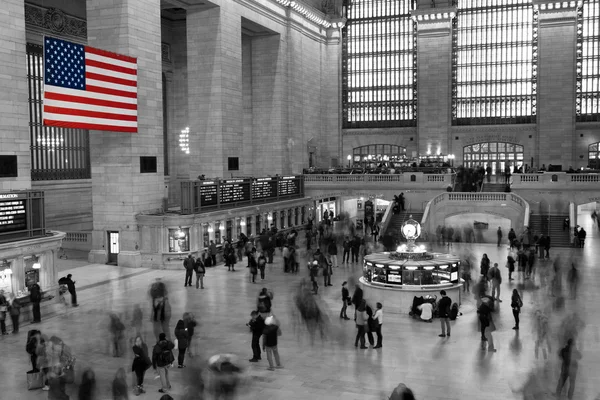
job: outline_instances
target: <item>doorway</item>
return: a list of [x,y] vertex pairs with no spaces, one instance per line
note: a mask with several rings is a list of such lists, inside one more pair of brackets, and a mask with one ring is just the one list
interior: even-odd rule
[[107,264],[116,265],[118,261],[119,245],[119,232],[115,231],[108,231],[108,260]]

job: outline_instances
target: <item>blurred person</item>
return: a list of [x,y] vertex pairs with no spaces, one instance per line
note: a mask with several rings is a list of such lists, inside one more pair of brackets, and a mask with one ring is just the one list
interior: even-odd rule
[[123,350],[123,345],[125,326],[122,322],[119,317],[116,313],[112,313],[108,315],[110,320],[109,326],[110,336],[111,334],[112,353],[113,357],[121,357]]
[[517,289],[513,289],[513,291],[511,299],[511,304],[513,315],[515,321],[515,325],[512,329],[517,330],[519,329],[519,324],[520,320],[519,317],[523,303],[520,295]]
[[183,368],[185,367],[184,363],[186,351],[188,346],[188,333],[187,329],[183,320],[179,320],[176,325],[174,332],[174,334],[177,340],[178,346],[178,359],[177,357],[178,364],[178,368]]
[[565,316],[560,325],[558,330],[558,334],[559,346],[563,346],[567,343],[568,339],[572,339],[577,342],[580,333],[584,330],[586,324],[577,311],[575,311]]
[[19,331],[19,322],[21,311],[21,304],[20,302],[13,293],[11,293],[8,302],[9,306],[8,307],[12,322],[12,333],[16,335]]
[[30,357],[32,368],[31,372],[39,372],[38,363],[38,356],[39,348],[45,345],[44,340],[42,336],[40,331],[36,330],[30,330],[28,333],[28,338],[26,346],[26,350]]
[[289,259],[288,261],[289,255],[289,249],[288,245],[285,245],[283,248],[282,252],[283,264],[283,269],[285,273],[289,272]]
[[211,266],[216,266],[217,247],[213,240],[210,240],[209,249],[209,253],[211,261]]
[[8,312],[8,308],[9,304],[5,296],[4,292],[5,291],[0,289],[0,324],[1,334],[3,335],[7,335],[8,333],[6,330],[6,317]]
[[200,257],[198,257],[195,262],[194,267],[194,271],[196,275],[196,289],[200,288],[204,290],[204,279],[206,271],[206,268],[204,263]]
[[188,355],[193,358],[192,349],[192,343],[194,338],[195,330],[196,326],[198,325],[196,320],[194,314],[190,312],[184,312],[183,317],[184,325],[187,330],[188,336]]
[[507,266],[509,273],[509,281],[511,281],[513,280],[512,275],[515,270],[515,260],[513,256],[514,255],[509,254],[507,257]]
[[410,389],[403,384],[401,383],[395,388],[389,398],[389,400],[415,400],[415,397],[411,389]]
[[296,248],[290,245],[289,250],[288,262],[289,264],[289,271],[294,274],[298,273],[298,264],[299,266],[298,260],[298,256]]
[[324,283],[324,287],[331,286],[332,264],[322,252],[319,258],[319,266],[322,270],[323,277]]
[[155,282],[150,285],[148,293],[151,300],[153,300],[163,298],[168,296],[168,292],[167,288],[165,284],[161,279],[160,277],[156,278]]
[[169,324],[171,316],[171,307],[167,297],[160,297],[153,300],[153,309],[152,316],[154,335],[158,340],[160,333],[165,333],[166,337],[170,340],[170,333]]
[[498,227],[497,234],[497,247],[499,247],[501,246],[501,242],[503,235],[503,231],[502,233],[501,227]]
[[549,334],[549,322],[548,318],[543,311],[539,310],[535,311],[534,329],[534,333],[536,337],[534,353],[537,360],[539,356],[539,351],[541,348],[543,357],[546,361],[548,353],[552,351]]
[[483,298],[487,296],[487,293],[489,289],[487,278],[483,276],[481,276],[478,282],[474,285],[473,290],[473,294],[475,298],[476,302],[476,306],[479,307],[481,304]]
[[192,278],[195,264],[195,260],[192,254],[190,253],[187,258],[184,259],[183,264],[185,271],[185,276],[184,287],[191,286],[192,286]]
[[574,263],[572,263],[571,268],[568,272],[567,277],[567,281],[569,285],[570,298],[575,299],[577,295],[577,291],[579,284],[579,273]]
[[355,277],[349,277],[348,282],[350,287],[354,287],[354,293],[353,293],[351,301],[355,308],[359,307],[364,297],[363,291],[361,287],[356,282],[354,278]]
[[492,284],[492,289],[491,296],[500,302],[503,302],[500,298],[500,294],[502,279],[501,273],[497,263],[494,263],[492,268],[488,272],[488,279]]
[[119,368],[117,371],[112,383],[112,392],[113,400],[128,400],[129,398],[127,385],[126,378],[126,373],[124,368]]
[[256,250],[254,247],[248,257],[248,262],[250,270],[251,281],[252,283],[256,283],[256,277],[258,273],[258,266],[256,258]]
[[367,336],[370,346],[374,347],[375,343],[373,333],[375,330],[375,322],[373,318],[374,314],[372,309],[368,302],[367,303],[365,309],[365,310],[367,314],[367,323],[365,327],[365,332]]
[[449,319],[450,309],[452,304],[452,300],[448,297],[445,290],[443,290],[439,293],[442,297],[438,304],[438,315],[440,319],[441,329],[441,333],[438,337],[451,337],[451,329]]
[[208,360],[208,370],[209,374],[208,391],[211,392],[215,400],[231,400],[235,398],[236,392],[241,379],[242,368],[238,366],[237,357],[231,354],[220,354],[212,356]]
[[318,284],[317,279],[319,268],[319,262],[316,260],[313,261],[308,263],[309,274],[312,285],[313,294],[318,294],[318,288],[319,288]]
[[347,281],[344,281],[342,284],[341,294],[342,298],[342,308],[340,312],[340,318],[341,318],[345,320],[350,320],[347,316],[347,307],[350,303],[351,305],[351,300],[347,286]]
[[78,393],[78,400],[94,400],[96,397],[96,384],[95,373],[91,368],[87,368],[82,372],[81,383],[79,386]]
[[259,294],[257,301],[257,309],[260,314],[265,318],[271,313],[272,301],[270,294],[267,288],[262,288]]
[[525,279],[531,279],[533,283],[534,280],[535,282],[535,269],[536,253],[533,248],[529,248],[529,253],[527,256],[527,263],[526,274]]
[[361,238],[357,235],[355,235],[351,242],[351,250],[352,262],[358,262],[359,260],[359,255],[361,243]]
[[132,364],[132,372],[134,372],[136,377],[136,385],[134,389],[134,394],[138,395],[144,393],[145,393],[144,386],[144,380],[145,372],[152,366],[152,362],[149,357],[148,348],[146,344],[142,340],[141,336],[137,336],[134,340],[133,350],[134,358]]
[[462,271],[461,276],[464,282],[463,287],[463,292],[470,292],[470,284],[472,279],[471,276],[471,268],[470,264],[468,260],[465,260],[462,264],[461,262],[461,267],[460,267]]
[[366,311],[366,302],[363,298],[359,304],[355,311],[354,319],[356,324],[357,332],[355,342],[355,346],[357,348],[360,341],[360,348],[363,349],[369,348],[365,346],[365,340],[366,326],[368,321],[368,317]]
[[516,233],[514,230],[514,228],[510,228],[510,230],[508,234],[508,237],[510,249],[511,251],[514,247],[516,239],[517,238]]
[[329,243],[327,249],[330,261],[332,266],[337,268],[339,266],[337,256],[338,252],[337,245],[335,238],[332,238]]
[[269,366],[268,370],[273,371],[274,369],[273,358],[274,356],[276,367],[281,369],[282,367],[279,354],[277,344],[278,346],[278,337],[282,335],[279,322],[274,315],[269,315],[265,320],[265,325],[263,333],[263,349],[266,353]]
[[160,377],[161,385],[160,393],[166,393],[171,387],[169,379],[169,369],[174,361],[174,357],[172,351],[174,348],[174,344],[168,340],[165,333],[160,333],[157,344],[154,346],[152,354],[152,365],[158,376]]
[[61,285],[66,285],[69,292],[71,296],[71,303],[73,307],[78,307],[76,290],[75,286],[76,282],[71,279],[73,274],[69,274],[65,277],[63,277],[59,279],[58,283]]
[[585,241],[587,235],[586,231],[582,228],[578,231],[577,236],[579,240],[579,247],[582,248],[584,247]]
[[517,275],[520,280],[522,281],[524,280],[527,268],[528,259],[527,255],[528,249],[527,251],[523,245],[523,248],[519,249],[517,252],[517,260],[518,270],[517,268],[518,273]]
[[375,332],[377,336],[377,343],[375,347],[374,346],[375,349],[383,347],[382,346],[382,341],[383,337],[382,332],[383,317],[382,304],[379,302],[376,303],[377,310],[375,313],[374,317],[375,325]]
[[493,337],[492,333],[495,329],[495,325],[493,319],[491,309],[488,301],[483,301],[477,310],[479,316],[479,320],[481,329],[482,349],[487,341],[487,350],[490,352],[496,352],[496,349],[494,345]]
[[481,260],[480,265],[480,273],[487,281],[488,273],[488,272],[490,268],[490,261],[487,255],[487,254],[484,253]]
[[41,288],[38,281],[30,286],[28,288],[30,295],[30,301],[32,302],[32,306],[33,318],[32,323],[41,323],[41,314],[40,305],[42,298],[42,293]]
[[571,400],[573,397],[579,361],[583,357],[577,349],[573,339],[569,338],[565,347],[560,350],[559,355],[561,362],[561,370],[559,379],[556,390],[556,396],[560,397],[562,391],[567,380],[569,380],[569,388],[567,394],[568,399]]
[[551,237],[548,235],[545,236],[544,247],[544,256],[547,260],[548,259],[550,258],[549,251],[551,247]]
[[69,397],[66,392],[66,379],[64,371],[62,367],[58,365],[50,368],[48,375],[48,400],[69,400]]
[[249,361],[252,362],[257,362],[261,360],[261,356],[260,339],[264,331],[265,325],[264,320],[260,314],[256,311],[251,311],[251,318],[247,325],[250,329],[252,334],[251,345],[253,356]]
[[131,324],[133,332],[133,340],[137,337],[142,335],[143,313],[143,312],[140,305],[136,304],[134,307],[132,315],[132,319]]

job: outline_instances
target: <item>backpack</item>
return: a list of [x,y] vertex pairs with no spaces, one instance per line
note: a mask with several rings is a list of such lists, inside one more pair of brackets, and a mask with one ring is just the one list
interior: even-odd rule
[[158,363],[156,364],[161,364],[158,366],[165,366],[169,365],[173,363],[175,359],[171,350],[167,348],[166,348],[161,351],[161,352],[158,357]]
[[457,317],[459,312],[459,307],[457,303],[453,303],[450,310],[449,316],[450,320],[456,320]]

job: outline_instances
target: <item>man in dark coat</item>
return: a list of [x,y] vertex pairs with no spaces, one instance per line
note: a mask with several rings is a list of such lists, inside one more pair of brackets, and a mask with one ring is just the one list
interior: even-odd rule
[[187,258],[183,261],[183,265],[186,271],[184,286],[184,287],[191,286],[192,286],[192,281],[193,273],[195,265],[195,261],[192,255],[193,254],[189,254]]
[[62,278],[57,282],[62,285],[66,285],[68,290],[71,295],[71,302],[73,307],[77,307],[78,306],[75,285],[76,282],[71,279],[72,275],[73,274],[69,274],[65,277]]
[[33,283],[29,288],[30,296],[30,300],[32,303],[33,318],[32,323],[41,323],[41,318],[40,305],[42,298],[42,294],[41,289],[38,283]]

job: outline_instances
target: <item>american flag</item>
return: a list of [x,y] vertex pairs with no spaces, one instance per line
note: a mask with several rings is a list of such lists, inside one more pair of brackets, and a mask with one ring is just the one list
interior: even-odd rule
[[43,123],[47,126],[122,132],[137,132],[137,62],[136,58],[126,56],[54,38],[46,37],[44,41],[44,90]]

